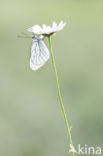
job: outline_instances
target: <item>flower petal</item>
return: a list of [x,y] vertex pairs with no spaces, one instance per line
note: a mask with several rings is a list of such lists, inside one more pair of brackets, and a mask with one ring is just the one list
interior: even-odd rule
[[42,26],[42,30],[45,35],[47,27],[45,24],[44,24]]
[[47,26],[46,31],[47,34],[51,33],[52,31],[51,27],[49,26]]
[[52,25],[52,28],[56,28],[57,27],[57,23],[54,21]]
[[66,24],[65,22],[64,24],[62,20],[58,26],[57,31],[59,31],[63,29]]
[[32,27],[33,31],[33,33],[37,34],[41,34],[42,32],[42,28],[38,25],[36,25]]
[[52,25],[52,31],[54,31],[55,32],[57,28],[57,23],[54,21]]

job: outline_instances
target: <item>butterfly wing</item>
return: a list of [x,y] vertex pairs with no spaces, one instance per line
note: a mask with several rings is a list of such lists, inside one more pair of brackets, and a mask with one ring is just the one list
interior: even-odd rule
[[37,41],[33,41],[31,48],[30,64],[30,68],[33,70],[37,70],[44,65],[49,58],[49,53],[48,49],[45,44],[42,40],[35,40]]

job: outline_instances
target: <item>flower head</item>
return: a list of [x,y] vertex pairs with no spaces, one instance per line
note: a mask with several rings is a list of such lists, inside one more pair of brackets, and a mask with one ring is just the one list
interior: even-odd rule
[[65,22],[64,24],[62,20],[57,26],[57,23],[55,22],[53,22],[52,27],[48,26],[47,27],[44,23],[41,28],[39,25],[35,25],[32,27],[26,30],[28,30],[28,31],[33,33],[37,35],[49,36],[52,35],[57,32],[62,30],[66,24]]

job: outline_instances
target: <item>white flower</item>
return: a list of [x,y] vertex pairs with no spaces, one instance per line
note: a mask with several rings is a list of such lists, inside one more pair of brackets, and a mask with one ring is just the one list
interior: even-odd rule
[[48,36],[53,34],[59,31],[60,31],[65,27],[66,23],[63,23],[63,21],[61,21],[58,26],[56,22],[53,22],[52,27],[48,26],[47,27],[44,23],[41,28],[39,25],[35,25],[32,27],[26,30],[28,30],[28,31],[33,33],[37,35],[41,35]]

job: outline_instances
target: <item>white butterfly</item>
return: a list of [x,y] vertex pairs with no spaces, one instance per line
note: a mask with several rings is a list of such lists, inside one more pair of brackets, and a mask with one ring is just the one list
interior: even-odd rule
[[32,39],[33,40],[31,48],[30,63],[30,68],[33,70],[37,70],[44,65],[49,58],[50,56],[49,51],[42,39],[44,38],[42,36],[38,37],[39,36],[33,36]]

